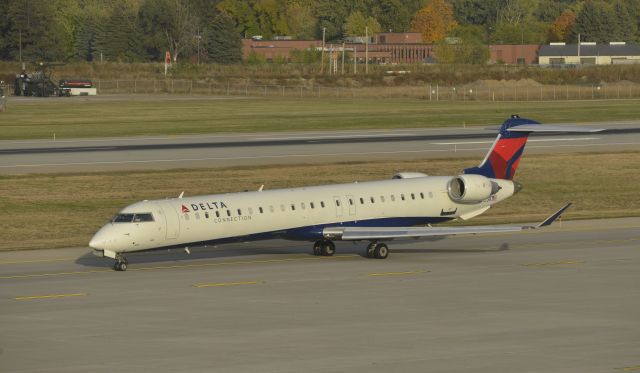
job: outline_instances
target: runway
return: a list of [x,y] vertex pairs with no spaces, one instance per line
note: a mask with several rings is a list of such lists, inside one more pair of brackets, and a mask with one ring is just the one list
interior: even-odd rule
[[640,218],[563,222],[547,229],[520,233],[390,243],[391,254],[387,260],[365,259],[362,245],[339,243],[336,257],[322,258],[311,256],[309,243],[271,241],[192,250],[192,256],[181,251],[146,253],[130,256],[128,272],[112,272],[111,261],[92,256],[87,248],[9,252],[0,253],[0,370],[10,372],[111,372],[115,371],[316,372],[605,372],[640,371],[640,318],[637,313],[640,306]]
[[[172,137],[107,138],[99,139],[1,141],[0,146],[0,173],[5,174],[136,170],[180,168],[226,167],[252,165],[318,163],[383,159],[409,159],[439,157],[482,157],[491,145],[497,133],[497,127],[491,128],[446,128],[318,132],[264,133],[237,135],[212,134]],[[531,137],[527,146],[527,153],[568,152],[586,152],[615,150],[637,150],[640,145],[640,126],[635,122],[616,123],[594,123],[587,126],[608,130],[600,133],[572,134],[537,134]]]

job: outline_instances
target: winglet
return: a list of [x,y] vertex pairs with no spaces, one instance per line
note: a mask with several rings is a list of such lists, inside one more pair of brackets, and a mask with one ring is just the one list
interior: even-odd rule
[[569,202],[559,210],[552,215],[550,216],[542,222],[538,224],[535,228],[539,228],[551,225],[563,212],[569,208],[572,204],[573,203]]

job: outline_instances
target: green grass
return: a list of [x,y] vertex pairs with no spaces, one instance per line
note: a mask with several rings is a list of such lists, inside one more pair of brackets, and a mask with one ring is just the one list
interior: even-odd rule
[[[114,214],[125,206],[138,200],[174,197],[184,190],[187,195],[219,193],[249,189],[257,190],[262,183],[268,189],[318,184],[325,184],[390,178],[395,171],[419,171],[434,175],[456,175],[464,168],[477,164],[478,159],[429,159],[427,160],[348,163],[340,164],[255,167],[220,169],[182,170],[12,176],[0,176],[0,240],[0,250],[86,246],[92,234]],[[537,221],[545,217],[569,200],[575,204],[564,216],[569,219],[640,216],[640,193],[636,190],[640,182],[640,152],[530,155],[522,160],[515,178],[525,186],[521,193],[497,205],[484,215],[473,220],[472,224],[490,224],[512,222]]]
[[27,139],[50,138],[55,134],[57,138],[101,137],[120,137],[144,135],[167,135],[269,131],[295,131],[422,127],[499,124],[512,113],[546,122],[587,122],[617,120],[634,120],[640,117],[640,106],[637,100],[621,101],[523,102],[432,102],[416,100],[360,100],[232,98],[224,101],[207,98],[188,100],[173,100],[165,95],[142,99],[132,95],[132,99],[95,99],[75,98],[22,102],[10,99],[8,112],[0,114],[0,139]]

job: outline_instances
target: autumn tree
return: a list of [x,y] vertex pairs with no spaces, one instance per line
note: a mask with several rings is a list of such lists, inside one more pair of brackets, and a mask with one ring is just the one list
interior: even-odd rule
[[457,24],[453,16],[453,9],[451,5],[444,0],[434,0],[418,11],[412,22],[411,29],[412,31],[421,33],[423,41],[427,43],[433,43],[442,40]]
[[570,31],[573,26],[575,22],[576,18],[575,14],[569,10],[567,10],[557,17],[549,29],[548,38],[550,42],[566,41]]

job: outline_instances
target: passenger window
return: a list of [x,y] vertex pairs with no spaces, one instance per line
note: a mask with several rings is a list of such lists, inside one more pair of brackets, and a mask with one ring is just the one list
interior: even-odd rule
[[324,201],[321,201],[320,203],[322,208],[326,207],[325,206],[325,205]]
[[241,216],[242,214],[241,209],[237,209],[238,216]]
[[227,216],[231,216],[231,211],[230,210],[226,210]]
[[259,210],[260,214],[263,214],[263,208],[261,207],[259,207]]
[[383,196],[380,197],[381,202],[385,203],[383,202],[385,202],[385,197]]
[[215,211],[215,214],[218,219],[220,216],[220,215],[219,211]]
[[375,203],[375,201],[374,197],[370,197],[370,199],[371,203]]
[[413,193],[411,193],[411,199],[414,200],[415,200],[415,194]]
[[420,194],[421,199],[422,199],[426,198],[424,197],[424,193],[422,191]]
[[295,211],[295,204],[291,204],[291,210],[294,211]]
[[395,202],[395,195],[392,194],[390,197],[392,202]]
[[205,218],[208,219],[209,219],[209,213],[207,212],[205,212]]
[[312,202],[310,202],[310,205],[311,209],[314,209],[315,207],[314,203]]
[[353,205],[353,200],[351,199],[349,199],[349,203],[352,207]]
[[336,206],[338,206],[339,208],[340,204],[340,201],[338,200],[334,201],[336,202]]
[[364,200],[361,196],[360,199],[361,204],[364,204]]
[[405,199],[405,195],[403,194],[401,194],[401,200],[404,201]]

